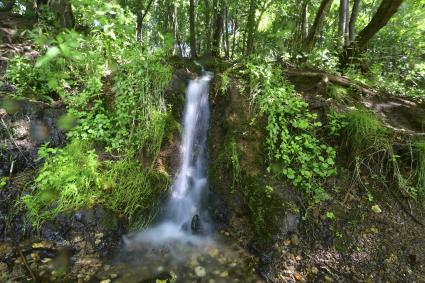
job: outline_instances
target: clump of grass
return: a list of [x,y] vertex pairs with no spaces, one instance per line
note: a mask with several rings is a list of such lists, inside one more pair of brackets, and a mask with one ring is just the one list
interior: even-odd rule
[[145,169],[141,168],[140,163],[133,157],[128,157],[118,161],[105,161],[105,166],[102,166],[90,144],[75,140],[63,149],[54,149],[43,146],[38,155],[46,160],[34,182],[34,188],[31,194],[25,196],[20,200],[27,207],[29,219],[35,227],[39,227],[41,223],[63,213],[91,207],[99,203],[112,210],[128,217],[131,223],[136,215],[141,217],[138,226],[143,227],[150,223],[159,204],[161,197],[168,187],[169,181],[168,176],[161,173],[151,166]]
[[99,169],[99,163],[95,151],[90,149],[90,145],[76,140],[62,149],[54,149],[46,147],[42,147],[39,152],[39,157],[47,159],[44,164],[34,182],[35,186],[31,195],[26,195],[22,199],[28,210],[28,215],[31,221],[35,226],[39,226],[44,220],[50,219],[63,212],[80,209],[91,206],[98,201],[101,195],[102,179]]
[[347,88],[340,86],[331,84],[331,85],[328,86],[326,92],[327,92],[327,96],[333,99],[338,102],[343,103],[347,102],[349,99],[348,92]]
[[425,139],[421,139],[413,143],[413,151],[414,155],[413,155],[417,160],[416,159],[417,164],[416,165],[417,181],[417,185],[419,192],[420,195],[425,196]]
[[229,165],[231,166],[233,174],[233,178],[232,191],[234,191],[235,187],[239,185],[241,181],[241,168],[239,158],[238,150],[236,141],[234,137],[232,137],[229,142],[228,150],[230,151],[228,152],[229,158]]
[[374,113],[370,111],[362,109],[357,109],[349,111],[346,115],[346,125],[343,131],[347,145],[353,151],[354,155],[359,155],[362,151],[371,147],[376,148],[382,147],[383,143],[385,142],[384,138],[387,130],[382,123]]
[[[140,163],[130,158],[126,158],[122,160],[108,163],[108,170],[106,173],[106,186],[107,193],[105,199],[106,205],[114,211],[118,211],[127,216],[131,223],[136,229],[145,227],[150,223],[156,214],[161,198],[165,193],[169,184],[169,177],[152,168],[145,169],[141,168]],[[141,221],[135,221],[136,216],[140,216]]]

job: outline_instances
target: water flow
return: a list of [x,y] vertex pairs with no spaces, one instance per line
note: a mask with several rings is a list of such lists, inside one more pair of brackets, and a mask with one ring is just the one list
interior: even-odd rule
[[159,224],[135,236],[130,243],[139,242],[148,242],[152,244],[165,244],[169,242],[182,241],[189,242],[192,244],[201,243],[210,230],[208,216],[206,212],[202,210],[201,205],[205,190],[208,184],[207,177],[206,150],[207,134],[209,125],[210,111],[208,97],[210,81],[212,77],[212,73],[208,72],[203,72],[202,76],[190,82],[186,92],[186,98],[183,123],[182,141],[180,151],[180,164],[178,172],[174,182],[171,188],[171,194],[167,202],[162,219]]

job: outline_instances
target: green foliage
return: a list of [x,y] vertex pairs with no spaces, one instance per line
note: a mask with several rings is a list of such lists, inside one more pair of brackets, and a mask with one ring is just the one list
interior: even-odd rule
[[139,162],[134,161],[131,157],[114,162],[111,161],[106,164],[105,183],[107,192],[105,196],[105,200],[107,207],[120,212],[127,216],[134,229],[138,229],[146,227],[153,219],[156,214],[160,199],[164,196],[169,184],[169,177],[163,173],[159,172],[154,169],[143,169]]
[[99,163],[95,151],[90,149],[90,145],[79,141],[75,141],[62,149],[54,149],[44,146],[39,151],[39,158],[45,158],[46,160],[38,175],[35,180],[35,186],[31,195],[27,195],[22,198],[23,203],[27,206],[28,211],[28,215],[33,223],[37,226],[43,221],[51,218],[62,212],[79,209],[90,206],[97,202],[102,193],[102,186],[103,178],[99,170]]
[[354,109],[345,114],[346,124],[343,130],[343,132],[347,145],[354,155],[360,154],[362,151],[367,149],[371,147],[375,148],[379,148],[382,144],[384,138],[387,131],[380,120],[376,116],[373,112],[367,110],[361,109]]
[[331,111],[331,112],[327,114],[327,119],[326,128],[327,128],[330,135],[335,137],[339,137],[341,134],[342,130],[346,128],[348,123],[346,120],[346,116],[345,113],[340,113],[335,111]]
[[254,101],[258,103],[261,112],[267,114],[268,120],[267,129],[268,133],[266,143],[269,153],[269,160],[281,163],[282,167],[279,174],[285,177],[290,183],[299,188],[315,202],[319,202],[329,198],[322,185],[324,181],[335,173],[335,149],[321,142],[315,134],[322,124],[317,121],[317,115],[310,112],[307,103],[295,93],[293,86],[283,80],[281,72],[277,68],[249,63],[247,72],[250,77],[251,88],[254,93]]

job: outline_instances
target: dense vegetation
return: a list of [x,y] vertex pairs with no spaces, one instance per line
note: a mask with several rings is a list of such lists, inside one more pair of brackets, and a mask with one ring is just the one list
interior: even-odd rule
[[[35,12],[26,1],[17,1],[12,11],[28,16],[38,13],[38,23],[26,36],[34,43],[40,56],[33,58],[18,55],[9,61],[5,79],[16,87],[15,97],[28,97],[49,102],[59,99],[65,103],[69,113],[62,120],[70,142],[65,149],[42,148],[39,157],[47,160],[35,181],[34,193],[23,198],[35,224],[68,209],[76,209],[101,202],[130,216],[142,210],[149,210],[163,192],[167,177],[156,171],[154,164],[164,139],[176,128],[163,97],[163,91],[171,77],[171,67],[166,61],[171,56],[211,56],[234,63],[243,63],[243,76],[247,76],[253,103],[268,117],[266,145],[271,163],[282,164],[277,173],[318,203],[330,197],[321,183],[336,173],[335,150],[319,134],[329,128],[332,135],[345,135],[357,163],[369,147],[379,147],[381,136],[385,135],[385,130],[371,113],[360,109],[344,114],[334,113],[325,127],[309,109],[308,105],[283,78],[282,64],[296,64],[300,68],[319,68],[335,75],[345,74],[353,88],[361,84],[390,93],[421,98],[421,88],[424,84],[425,66],[423,59],[424,33],[423,1],[321,1],[290,1],[283,4],[277,1],[94,1],[60,1],[62,9],[40,3]],[[343,104],[350,94],[336,83],[327,87],[329,96]],[[414,197],[424,194],[422,171],[418,169],[418,186],[407,191]],[[121,156],[119,161],[99,161],[99,146],[111,156]],[[152,164],[142,169],[134,160],[150,159]],[[233,71],[229,68],[223,75],[223,84],[229,84],[225,80]],[[420,139],[413,147],[421,152]],[[163,185],[152,185],[163,179]],[[397,158],[390,152],[390,158]]]
[[[28,191],[18,200],[18,206],[26,208],[28,220],[36,227],[62,213],[90,207],[100,204],[127,218],[133,229],[145,227],[153,220],[167,191],[171,178],[158,164],[161,151],[180,129],[175,100],[167,100],[164,95],[177,67],[197,70],[188,58],[199,61],[216,72],[215,92],[226,95],[235,87],[250,101],[249,110],[254,112],[252,125],[261,127],[264,135],[261,141],[265,157],[258,166],[267,172],[266,183],[251,191],[245,179],[249,174],[242,161],[243,157],[236,135],[226,137],[225,165],[232,175],[228,190],[243,195],[254,220],[257,235],[268,234],[275,202],[270,199],[278,199],[276,184],[285,183],[301,197],[304,219],[308,218],[311,208],[330,201],[334,195],[355,186],[363,187],[373,203],[374,190],[387,192],[397,199],[422,205],[425,200],[425,157],[424,120],[416,132],[392,126],[367,104],[366,98],[375,96],[407,98],[419,104],[424,101],[425,79],[425,0],[323,0],[319,1],[229,0],[77,0],[35,1],[1,1],[0,8],[20,17],[34,19],[36,24],[19,35],[4,33],[4,41],[12,41],[16,35],[36,52],[31,56],[22,52],[7,60],[7,67],[0,86],[13,86],[14,92],[0,92],[6,99],[3,107],[9,111],[8,99],[35,100],[50,105],[60,102],[67,110],[57,123],[67,136],[67,145],[57,149],[45,144],[39,149],[38,158],[44,162],[38,169]],[[318,111],[309,103],[317,93],[327,103]],[[324,216],[329,221],[336,217],[330,209]],[[9,177],[2,177],[0,188],[6,185]]]

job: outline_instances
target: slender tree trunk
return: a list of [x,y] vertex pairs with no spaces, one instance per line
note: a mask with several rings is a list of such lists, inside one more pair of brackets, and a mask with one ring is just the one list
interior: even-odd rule
[[143,24],[142,15],[140,12],[136,14],[136,40],[139,42],[143,41],[142,40],[142,32]]
[[232,31],[233,35],[232,42],[232,50],[231,55],[232,53],[231,57],[233,61],[234,58],[236,45],[236,36],[237,26],[238,28],[237,24],[237,20],[235,19],[233,19],[232,24]]
[[138,42],[142,42],[143,32],[143,22],[153,2],[153,0],[149,0],[145,10],[142,6],[141,9],[141,10],[137,12],[136,19],[136,38]]
[[75,20],[70,2],[69,0],[48,0],[48,4],[52,9],[58,16],[58,17],[61,27],[70,29],[75,27]]
[[196,48],[197,50],[196,39],[195,20],[195,5],[194,0],[190,0],[189,11],[189,15],[190,35],[190,42],[191,56],[192,58],[196,58],[197,56]]
[[211,11],[210,0],[204,0],[205,12],[205,23],[204,21],[205,28],[204,26],[205,32],[205,42],[204,46],[205,50],[205,54],[207,54],[211,52]]
[[322,31],[324,25],[324,21],[330,9],[333,0],[322,0],[318,11],[314,20],[313,25],[311,28],[305,41],[304,40],[303,48],[305,52],[309,52],[313,49],[318,37]]
[[345,0],[347,1],[347,5],[345,11],[345,19],[344,34],[344,46],[348,46],[349,44],[349,27],[350,15],[350,11],[349,0]]
[[340,63],[342,68],[346,68],[351,58],[356,60],[359,56],[366,48],[368,43],[372,37],[386,25],[391,18],[397,11],[403,2],[405,0],[382,0],[382,1],[377,11],[372,18],[370,22],[358,35],[355,41],[345,48],[342,54],[340,59]]
[[301,42],[304,42],[306,39],[308,35],[308,0],[305,0],[303,3],[302,9],[302,13],[301,32]]
[[228,16],[229,16],[227,4],[224,9],[225,9],[224,16],[225,17],[224,24],[224,29],[225,47],[225,56],[227,60],[230,58],[230,52],[229,27],[229,21]]
[[220,41],[222,33],[223,21],[223,16],[222,5],[216,0],[215,1],[215,10],[214,8],[215,14],[214,12],[215,16],[214,30],[212,42],[212,48],[211,52],[212,56],[219,57],[220,53]]
[[348,20],[347,16],[348,4],[348,0],[340,0],[339,15],[338,35],[340,43],[340,46],[343,46],[345,44],[346,40],[345,41],[346,35],[346,29]]
[[248,55],[248,56],[252,54],[254,50],[254,46],[255,26],[255,15],[257,8],[257,0],[250,0],[249,12],[248,13],[247,26],[246,31],[247,29],[247,36],[246,55]]
[[349,45],[354,41],[355,37],[356,27],[356,23],[359,11],[360,10],[361,0],[355,0],[354,4],[353,5],[352,11],[349,23],[349,41],[348,45]]

